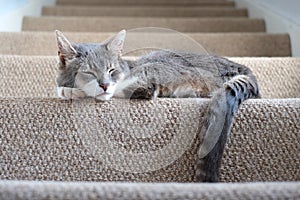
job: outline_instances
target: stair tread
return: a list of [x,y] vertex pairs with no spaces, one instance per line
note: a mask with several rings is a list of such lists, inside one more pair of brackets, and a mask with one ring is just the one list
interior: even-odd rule
[[210,0],[171,0],[173,1],[167,0],[150,0],[152,1],[144,0],[109,0],[111,1],[103,0],[87,0],[83,1],[77,0],[58,0],[56,5],[154,5],[167,6],[171,5],[182,6],[193,6],[197,5],[204,6],[227,6],[232,7],[236,4],[233,1],[215,0],[214,1]]
[[63,31],[92,32],[101,32],[118,31],[125,28],[129,29],[145,27],[161,27],[173,29],[182,32],[265,32],[265,22],[261,19],[253,19],[234,17],[235,18],[230,17],[222,18],[218,17],[210,18],[205,18],[187,17],[183,18],[173,17],[158,17],[154,18],[148,17],[138,17],[140,18],[132,17],[53,17],[55,16],[32,17],[24,16],[23,21],[22,30],[27,31],[52,31],[56,29],[60,29]]
[[42,15],[67,16],[136,16],[140,16],[163,17],[161,16],[168,17],[209,17],[232,16],[247,17],[247,9],[224,8],[212,7],[189,7],[167,6],[163,7],[159,6],[44,6],[42,9]]
[[[42,199],[46,196],[52,197],[56,199],[82,199],[83,196],[93,195],[94,199],[106,199],[110,198],[115,199],[136,199],[136,194],[139,194],[139,199],[146,199],[154,194],[157,199],[164,199],[166,195],[164,194],[173,194],[168,196],[168,200],[183,199],[189,200],[202,199],[229,199],[249,197],[250,198],[265,199],[266,197],[282,199],[296,199],[300,196],[299,192],[300,182],[286,182],[288,181],[266,182],[228,183],[211,184],[201,183],[150,183],[104,182],[90,182],[52,181],[0,180],[0,186],[7,199],[13,199],[17,196],[29,196],[33,199]],[[272,196],[270,191],[276,191],[276,195]]]
[[[55,79],[57,70],[57,56],[22,56],[0,55],[0,67],[1,71],[0,78],[0,96],[13,97],[56,97]],[[238,58],[230,57],[229,59],[248,66],[254,73],[257,77],[260,87],[260,91],[263,98],[300,98],[300,80],[299,76],[300,72],[300,58],[283,57],[279,58]],[[27,84],[27,88],[23,86]],[[11,87],[12,84],[15,87]]]
[[[142,39],[146,37],[134,32],[128,31],[125,42],[125,52],[129,47],[133,48],[148,47],[156,44],[163,48],[182,49],[190,50],[194,49],[198,49],[199,52],[203,52],[207,51],[218,55],[227,56],[290,56],[291,54],[290,40],[288,34],[247,33],[187,33],[186,35],[171,33],[166,30],[166,32],[158,33],[151,33],[151,37],[147,37],[147,39]],[[14,33],[0,32],[0,40],[2,47],[0,50],[0,54],[33,55],[56,55],[57,50],[54,32],[24,32]],[[70,41],[75,42],[98,43],[103,41],[117,33],[84,33],[64,32]],[[195,44],[192,39],[199,43],[199,44]],[[200,44],[203,46],[195,46]],[[190,45],[192,42],[194,46]]]

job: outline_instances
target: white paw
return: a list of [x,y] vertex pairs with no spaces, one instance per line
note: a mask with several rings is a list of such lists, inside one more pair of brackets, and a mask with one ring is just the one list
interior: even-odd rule
[[57,87],[57,93],[59,98],[66,99],[78,99],[86,97],[86,94],[81,90],[77,88],[61,87]]

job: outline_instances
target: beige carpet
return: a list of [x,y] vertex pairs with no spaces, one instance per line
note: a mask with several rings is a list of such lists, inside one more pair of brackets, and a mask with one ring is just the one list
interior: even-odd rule
[[[185,35],[177,34],[171,34],[168,32],[164,32],[160,34],[155,33],[147,34],[149,37],[141,33],[134,33],[134,30],[129,30],[126,37],[124,54],[129,49],[138,49],[148,47],[154,47],[176,49],[185,49],[189,51],[193,50],[197,52],[208,52],[223,56],[256,56],[260,57],[263,56],[267,57],[272,56],[291,56],[290,37],[286,34],[247,33],[189,33]],[[0,49],[0,54],[29,55],[57,55],[57,47],[55,39],[54,31],[52,32],[38,32],[0,33],[0,42],[2,46]],[[71,42],[99,43],[111,37],[117,33],[81,33],[63,32]]]
[[144,0],[112,0],[108,1],[104,0],[87,0],[83,1],[77,0],[57,0],[57,4],[60,5],[101,5],[128,5],[126,6],[135,5],[147,5],[168,6],[172,5],[183,6],[215,6],[219,7],[220,6],[232,7],[236,4],[234,2],[221,0],[170,0],[150,0],[152,1]]
[[261,19],[250,19],[242,17],[222,18],[223,17],[215,18],[209,18],[185,17],[181,18],[175,17],[157,17],[153,18],[149,17],[138,17],[140,18],[132,17],[57,17],[48,16],[40,17],[32,17],[26,16],[23,18],[22,31],[53,31],[56,29],[63,31],[90,32],[116,32],[125,29],[129,29],[145,27],[162,27],[179,31],[180,32],[265,32],[265,22]]
[[143,16],[156,17],[235,17],[247,17],[247,9],[226,8],[222,7],[201,7],[197,6],[189,7],[167,6],[169,7],[155,6],[118,6],[74,6],[49,6],[43,7],[42,11],[42,15],[57,16],[119,16],[126,17],[124,16],[139,17]]
[[[16,56],[2,55],[0,58],[0,67],[1,71],[0,76],[0,96],[9,97],[56,97],[55,79],[57,70],[57,58],[52,56]],[[300,80],[299,76],[300,72],[300,58],[283,58],[229,58],[232,60],[245,65],[249,66],[257,77],[260,87],[261,93],[263,98],[300,98]]]
[[18,181],[0,181],[0,198],[4,200],[25,199],[23,200],[40,199],[54,199],[91,200],[97,199],[106,200],[120,199],[129,200],[161,200],[165,199],[172,200],[184,199],[191,200],[197,199],[202,200],[229,199],[266,199],[270,200],[295,199],[299,199],[300,195],[300,182],[282,182],[250,183],[228,184],[199,184],[161,183],[118,183],[72,182],[40,182]]
[[[154,101],[128,100],[114,100],[107,102],[94,102],[94,100],[78,101],[64,101],[56,99],[38,98],[0,98],[1,129],[0,162],[0,179],[36,180],[77,181],[127,181],[158,182],[195,182],[195,164],[197,160],[197,153],[201,140],[197,135],[202,123],[208,100],[196,99],[158,99]],[[299,181],[300,145],[299,140],[300,120],[300,99],[249,100],[242,105],[235,120],[229,143],[225,151],[221,173],[221,179],[226,182],[273,181]]]

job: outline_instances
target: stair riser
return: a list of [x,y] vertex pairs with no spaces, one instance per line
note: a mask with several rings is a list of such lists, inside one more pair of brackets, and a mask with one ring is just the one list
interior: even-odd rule
[[[1,71],[0,78],[0,97],[56,97],[56,87],[55,80],[57,69],[57,57],[17,56],[0,56],[0,67]],[[249,67],[257,77],[260,88],[260,91],[263,98],[300,98],[300,78],[298,77],[300,73],[300,58],[229,58],[232,60],[241,64],[243,64]]]
[[89,7],[67,6],[55,6],[53,7],[43,7],[42,11],[42,15],[67,16],[134,16],[139,17],[137,16],[166,17],[222,17],[230,17],[234,16],[245,17],[247,16],[247,9],[242,9],[209,8],[193,7],[164,7],[156,6],[158,7],[146,6],[131,6],[133,7],[125,6],[121,7],[113,6]]
[[106,32],[113,31],[111,32],[119,31],[122,29],[129,29],[147,27],[160,27],[172,29],[182,32],[265,32],[265,24],[263,20],[257,19],[233,18],[152,18],[116,17],[70,17],[66,18],[52,17],[24,17],[22,29],[24,31],[54,31],[55,29],[59,29],[63,31],[94,32]]
[[151,5],[168,6],[172,5],[179,6],[225,6],[232,7],[236,4],[232,1],[214,0],[184,0],[171,0],[173,1],[167,0],[150,0],[152,1],[146,0],[108,0],[110,1],[104,0],[87,0],[83,1],[79,0],[58,0],[57,3],[59,5]]
[[[185,50],[193,50],[199,52],[203,52],[207,51],[222,56],[274,56],[290,56],[291,54],[290,40],[288,34],[275,34],[253,33],[248,34],[242,33],[232,33],[220,34],[216,33],[212,34],[205,33],[201,34],[197,33],[194,34],[190,33],[184,36],[168,34],[156,34],[152,33],[147,39],[139,34],[128,32],[125,41],[125,53],[130,49],[138,49],[148,47],[155,47]],[[33,55],[56,55],[57,49],[54,32],[24,32],[22,33],[0,33],[0,41],[2,45],[0,49],[0,54]],[[66,32],[65,34],[69,40],[73,42],[90,43],[99,43],[114,35],[116,33],[72,33]],[[193,42],[194,39],[197,43]]]
[[[188,136],[200,133],[195,132],[202,128],[209,100],[181,99],[158,99],[154,101],[114,100],[107,102],[84,101],[64,101],[57,99],[4,99],[0,98],[1,134],[0,158],[1,162],[0,179],[29,180],[83,181],[176,182],[195,182],[195,164],[198,159],[197,154],[201,139]],[[299,140],[300,99],[262,100],[248,100],[241,105],[233,124],[230,140],[226,146],[222,162],[222,169],[221,173],[222,181],[229,182],[272,181],[298,181]],[[150,167],[153,171],[143,171],[143,167],[153,163]],[[270,166],[276,166],[270,174]],[[165,160],[167,164],[162,166]],[[126,145],[126,149],[121,148]]]

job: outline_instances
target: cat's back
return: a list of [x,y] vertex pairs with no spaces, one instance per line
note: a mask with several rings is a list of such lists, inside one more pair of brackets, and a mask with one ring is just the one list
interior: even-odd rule
[[185,52],[170,50],[159,50],[157,51],[152,51],[152,52],[140,57],[137,61],[140,65],[153,63],[153,64],[174,65],[178,66],[181,65],[187,67],[202,67],[207,66],[214,67],[214,60],[211,55],[196,53],[189,52]]
[[199,53],[178,51],[168,50],[157,50],[159,51],[154,51],[139,58],[136,63],[138,67],[153,67],[160,66],[166,68],[171,68],[174,70],[178,70],[183,69],[192,71],[198,75],[210,74],[216,77],[218,76],[224,78],[225,82],[236,75],[247,75],[252,74],[252,71],[247,67],[231,61],[226,58],[206,53]]
[[134,62],[136,65],[131,68],[131,76],[139,78],[139,83],[147,85],[146,88],[152,85],[156,85],[156,88],[160,88],[159,92],[159,96],[164,97],[209,97],[213,91],[222,87],[224,83],[230,80],[234,77],[241,74],[249,75],[250,74],[246,71],[247,67],[235,63],[225,58],[219,57],[214,55],[185,52],[172,51],[168,50],[162,50],[158,51],[155,51],[141,57]]

